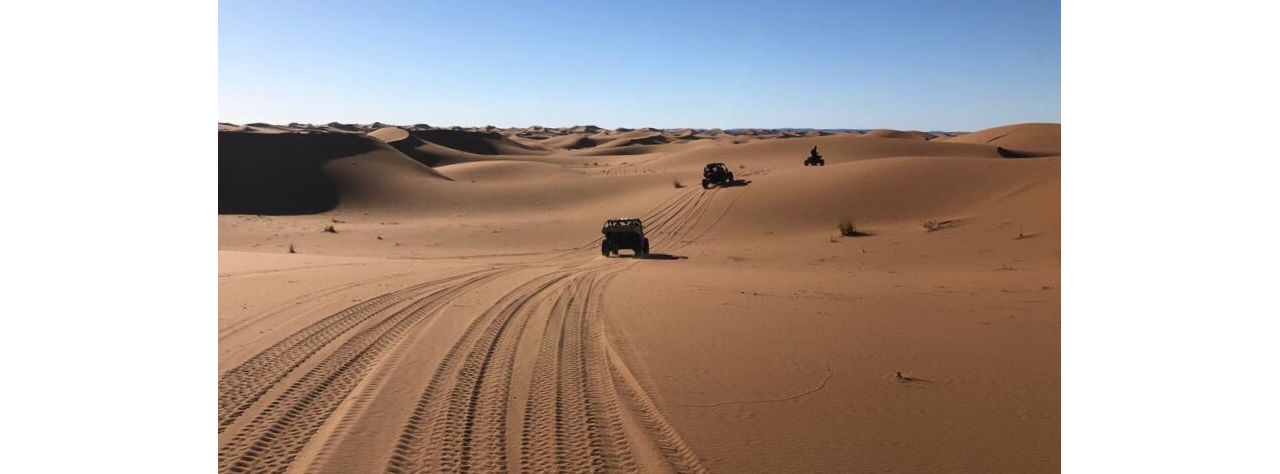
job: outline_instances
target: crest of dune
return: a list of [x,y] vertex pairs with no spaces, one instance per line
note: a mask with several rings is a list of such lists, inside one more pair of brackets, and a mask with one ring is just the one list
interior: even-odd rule
[[992,145],[1012,151],[1049,156],[1061,154],[1061,125],[1049,123],[1026,123],[997,127],[960,135],[945,140],[956,143],[970,143]]

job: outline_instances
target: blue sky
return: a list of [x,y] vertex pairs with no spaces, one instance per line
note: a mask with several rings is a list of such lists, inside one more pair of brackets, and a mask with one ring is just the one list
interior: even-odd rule
[[746,127],[880,128],[968,131],[1012,123],[1060,121],[1060,4],[1056,1],[688,2],[385,2],[287,1],[259,2],[219,1],[219,121],[241,123],[338,122],[482,126],[556,126],[741,128]]

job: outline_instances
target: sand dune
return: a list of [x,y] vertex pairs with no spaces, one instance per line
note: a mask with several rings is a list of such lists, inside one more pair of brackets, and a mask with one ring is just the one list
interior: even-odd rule
[[[269,133],[254,133],[219,131],[219,214],[311,214],[331,210],[343,201],[373,193],[383,193],[390,189],[387,182],[424,177],[435,180],[445,178],[430,168],[416,163],[402,154],[374,140],[358,136],[334,134],[299,134],[280,131]],[[367,176],[371,167],[378,176]]]
[[896,138],[925,141],[934,138],[934,135],[928,133],[916,131],[903,131],[884,129],[876,129],[867,132],[863,135],[872,137]]
[[411,135],[426,142],[437,144],[446,147],[469,153],[487,155],[506,155],[539,154],[545,153],[545,151],[521,144],[510,140],[498,133],[490,133],[449,130],[411,130]]
[[598,144],[587,132],[579,132],[546,139],[538,143],[546,148],[565,149],[577,149],[594,147]]
[[545,154],[546,150],[540,147],[515,141],[496,132],[457,130],[423,129],[414,128],[408,130],[396,127],[385,127],[369,132],[370,136],[382,141],[410,157],[428,166],[436,166],[453,163],[495,159],[499,156]]
[[628,147],[638,145],[657,145],[669,143],[672,140],[661,132],[637,131],[619,134],[615,136],[610,140],[599,145],[599,148],[613,148]]
[[827,136],[784,139],[762,139],[738,145],[727,145],[722,142],[707,146],[685,145],[690,148],[672,148],[670,152],[654,159],[653,167],[686,170],[690,172],[699,172],[704,162],[724,162],[733,167],[746,166],[755,172],[764,172],[783,167],[802,167],[811,147],[817,146],[829,166],[860,160],[893,157],[924,156],[999,158],[998,147],[965,143],[949,143],[868,136],[852,134],[840,134]]
[[1015,152],[1046,156],[1060,155],[1061,143],[1061,124],[1029,123],[998,127],[961,135],[946,139],[951,142],[962,143],[979,143],[997,146]]
[[[1023,124],[949,137],[922,132],[823,133],[810,130],[605,130],[590,126],[509,128],[372,125],[219,126],[219,368],[218,451],[220,472],[636,471],[647,472],[1056,472],[1059,467],[1060,141],[1054,124]],[[653,254],[646,258],[600,256],[600,225],[607,217],[642,217]],[[740,180],[730,187],[699,188],[702,166],[724,161]],[[826,167],[806,167],[801,163],[813,145],[826,157]],[[858,232],[841,235],[844,220]]]
[[405,129],[397,127],[384,127],[375,130],[368,133],[368,135],[381,141],[390,144],[410,138],[410,133]]

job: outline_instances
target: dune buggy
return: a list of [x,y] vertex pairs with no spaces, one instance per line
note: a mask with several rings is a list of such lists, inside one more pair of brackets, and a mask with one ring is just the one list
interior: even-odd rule
[[616,219],[608,219],[602,229],[604,236],[601,246],[602,256],[608,257],[610,254],[617,255],[620,249],[628,249],[634,251],[637,256],[649,255],[649,241],[645,236],[641,220],[637,218],[618,218]]
[[730,184],[734,182],[733,173],[722,163],[710,163],[704,166],[704,176],[701,183],[704,189],[710,188],[712,184],[722,186]]

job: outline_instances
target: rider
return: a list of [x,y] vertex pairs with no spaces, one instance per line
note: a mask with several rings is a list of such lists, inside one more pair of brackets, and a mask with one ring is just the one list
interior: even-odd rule
[[814,146],[811,150],[811,158],[821,158],[821,155],[818,154],[817,146]]

